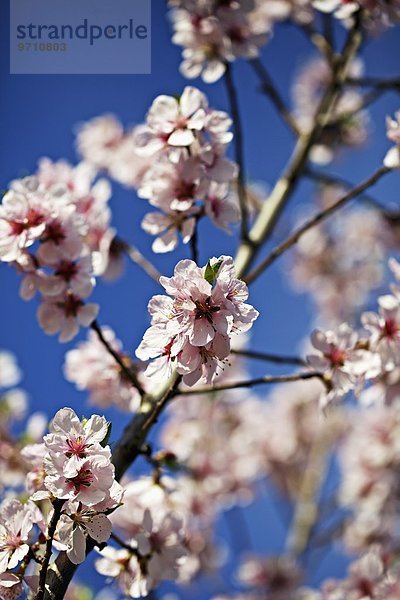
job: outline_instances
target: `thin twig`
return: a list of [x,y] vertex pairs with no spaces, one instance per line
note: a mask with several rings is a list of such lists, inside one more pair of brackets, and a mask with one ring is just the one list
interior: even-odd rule
[[137,389],[141,396],[145,394],[144,390],[138,379],[136,374],[133,369],[128,367],[123,360],[117,351],[113,348],[104,335],[101,327],[96,320],[91,324],[91,327],[98,337],[100,341],[109,353],[115,360],[120,367],[122,372],[126,377],[134,386]]
[[248,240],[248,214],[245,172],[244,144],[243,135],[243,130],[238,100],[237,92],[234,84],[231,65],[227,63],[224,79],[230,106],[230,110],[232,117],[235,142],[235,156],[238,167],[238,172],[237,183],[239,203],[241,215],[241,236],[242,240]]
[[266,68],[260,60],[257,58],[248,61],[261,82],[261,91],[267,95],[290,130],[298,137],[301,133],[294,118],[285,103]]
[[272,376],[268,375],[260,378],[229,383],[218,386],[195,388],[188,390],[178,390],[176,395],[195,395],[212,393],[243,388],[247,388],[259,385],[293,382],[317,378],[323,381],[323,374],[316,372],[303,372],[301,373],[278,376]]
[[[351,189],[355,187],[353,183],[350,182],[341,176],[335,174],[331,174],[310,168],[305,169],[304,175],[312,180],[323,184],[332,185],[347,189]],[[364,193],[359,195],[359,199],[364,201],[374,208],[386,214],[391,214],[385,206],[369,194]]]
[[358,87],[374,87],[375,89],[390,90],[394,90],[400,93],[400,78],[390,78],[384,79],[372,77],[352,78],[351,77],[346,80],[346,85]]
[[382,166],[371,176],[368,179],[356,186],[332,205],[318,213],[292,233],[288,238],[274,248],[260,264],[243,279],[249,284],[255,281],[259,275],[265,271],[279,257],[290,248],[308,231],[322,222],[351,200],[362,193],[373,185],[392,169]]
[[52,553],[52,546],[57,524],[60,518],[63,505],[66,501],[57,499],[53,503],[53,513],[48,528],[45,553],[40,571],[39,578],[38,590],[34,600],[43,600],[46,589],[46,581],[50,560]]
[[161,274],[153,264],[147,259],[143,256],[139,250],[132,245],[120,239],[117,239],[116,242],[121,250],[130,258],[130,260],[136,264],[148,275],[158,284]]
[[190,240],[191,256],[193,261],[197,264],[198,264],[199,257],[198,246],[198,224],[197,220],[196,220],[194,225],[193,234]]
[[288,356],[277,355],[269,353],[262,352],[250,350],[231,350],[231,353],[236,355],[263,361],[279,364],[289,364],[294,365],[305,366],[306,362],[300,357]]

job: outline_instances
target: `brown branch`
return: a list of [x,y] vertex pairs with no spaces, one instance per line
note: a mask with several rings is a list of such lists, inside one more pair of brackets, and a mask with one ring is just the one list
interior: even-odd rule
[[116,243],[119,249],[125,253],[130,259],[130,260],[136,264],[150,277],[158,284],[161,274],[151,262],[143,256],[139,250],[132,245],[120,239],[116,239]]
[[126,377],[134,386],[138,391],[143,398],[145,392],[137,377],[136,373],[134,372],[133,368],[129,368],[124,362],[123,358],[119,354],[111,345],[107,340],[104,335],[101,327],[96,320],[91,324],[91,328],[96,333],[100,341],[109,353],[115,360],[120,367],[122,372]]
[[328,208],[321,211],[297,229],[285,240],[274,248],[260,264],[243,279],[250,284],[285,252],[295,244],[308,231],[322,222],[351,200],[362,193],[377,182],[384,175],[391,171],[388,167],[382,166],[371,176],[366,180],[355,187]]
[[212,393],[243,388],[247,388],[255,386],[269,384],[293,382],[311,379],[312,378],[318,378],[323,381],[324,375],[318,372],[304,372],[295,374],[278,376],[268,376],[270,375],[255,379],[229,383],[218,386],[207,387],[190,389],[191,390],[178,390],[176,395],[195,395]]
[[[355,187],[353,183],[350,182],[341,176],[335,174],[331,174],[309,168],[307,168],[305,172],[305,176],[316,182],[324,184],[343,188],[347,189],[351,189]],[[390,216],[391,216],[391,212],[386,207],[369,194],[363,193],[358,196],[360,200],[363,200],[372,207]]]
[[289,364],[302,366],[306,366],[306,361],[299,357],[289,356],[284,356],[268,353],[250,350],[231,350],[231,353],[240,356],[250,358],[257,360],[279,364]]
[[352,28],[349,33],[342,54],[336,57],[331,80],[324,93],[316,112],[314,127],[307,133],[300,136],[288,165],[272,190],[249,234],[249,240],[242,241],[237,254],[236,261],[237,272],[239,277],[243,276],[254,260],[261,247],[269,237],[279,216],[287,202],[294,192],[306,166],[311,149],[315,145],[324,129],[328,124],[331,114],[347,76],[349,65],[354,57],[362,42],[361,23],[361,14],[359,13]]
[[248,240],[248,213],[245,174],[244,142],[243,137],[243,130],[238,100],[238,95],[234,84],[231,65],[227,63],[224,79],[230,106],[230,110],[232,117],[234,133],[235,149],[235,158],[238,168],[237,186],[241,218],[241,240]]
[[283,120],[289,128],[297,137],[301,134],[295,119],[287,107],[266,68],[260,60],[259,58],[248,61],[261,82],[261,90],[271,101]]
[[375,77],[364,77],[360,78],[348,78],[346,81],[346,85],[358,87],[372,87],[376,89],[385,90],[392,90],[400,92],[400,78],[391,78],[383,79]]
[[39,575],[39,581],[37,594],[35,596],[34,600],[44,600],[46,589],[46,582],[52,550],[52,546],[57,524],[60,518],[63,505],[66,501],[57,499],[53,503],[53,513],[48,528],[47,536],[45,553]]

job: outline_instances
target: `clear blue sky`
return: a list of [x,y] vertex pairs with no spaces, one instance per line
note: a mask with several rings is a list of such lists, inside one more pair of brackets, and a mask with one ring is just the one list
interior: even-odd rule
[[[180,49],[170,43],[170,31],[163,0],[153,0],[152,49],[152,74],[145,76],[14,76],[8,75],[8,1],[0,2],[2,33],[0,40],[0,189],[5,189],[11,179],[34,171],[38,159],[43,156],[76,160],[74,149],[74,129],[76,124],[103,113],[114,113],[127,125],[141,122],[153,98],[161,93],[178,94],[188,82],[179,75]],[[29,391],[32,410],[44,410],[50,415],[66,404],[82,413],[85,398],[63,379],[61,369],[65,352],[71,345],[60,345],[55,338],[46,336],[40,329],[35,316],[36,302],[23,302],[18,296],[19,281],[13,270],[3,265],[0,269],[0,347],[10,349],[17,355],[24,374],[24,387]],[[244,117],[248,175],[253,180],[272,185],[291,152],[291,138],[266,99],[256,91],[257,83],[251,70],[245,63],[239,63],[234,70]],[[292,353],[310,327],[310,305],[304,296],[295,296],[288,289],[283,272],[277,267],[259,280],[252,290],[252,303],[262,312],[251,342],[254,348]],[[148,324],[146,304],[157,287],[133,265],[127,264],[124,278],[112,285],[99,283],[92,298],[101,305],[99,321],[112,326],[123,341],[127,350],[133,352]],[[372,112],[373,137],[364,150],[351,156],[345,153],[334,168],[355,182],[360,181],[379,165],[388,146],[384,133],[384,117],[400,107],[399,97],[389,93]],[[285,26],[277,29],[274,39],[265,49],[262,57],[286,97],[293,72],[314,52],[303,36],[291,27]],[[150,256],[151,238],[140,230],[139,223],[146,210],[146,203],[115,184],[112,202],[113,222],[122,237],[132,242]],[[398,29],[387,33],[385,37],[367,46],[365,53],[368,74],[395,75],[399,72],[400,39]],[[263,515],[262,536],[254,528],[254,542],[258,550],[271,551],[279,546],[283,537],[272,513],[256,508],[250,514],[250,521]],[[200,231],[201,260],[205,263],[209,256],[234,253],[234,241],[217,230],[203,227]],[[211,105],[227,110],[227,100],[222,82],[207,87],[197,80],[196,84],[209,95]],[[398,180],[392,176],[376,187],[376,195],[384,200],[397,200]],[[285,230],[291,218],[291,207],[310,201],[310,188],[303,184],[280,222],[281,231]],[[153,258],[162,272],[171,273],[173,266],[188,250],[183,248],[171,255]],[[341,574],[343,562],[332,557],[319,573]],[[112,432],[116,435],[125,422],[120,416]],[[206,598],[208,593],[203,590],[198,598]],[[81,574],[87,576],[86,568]]]

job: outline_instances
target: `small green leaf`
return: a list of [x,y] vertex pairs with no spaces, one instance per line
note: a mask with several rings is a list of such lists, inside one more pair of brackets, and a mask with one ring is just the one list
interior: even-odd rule
[[103,440],[102,439],[101,445],[103,448],[107,446],[110,438],[112,427],[112,423],[110,422],[108,422],[107,431],[106,435]]
[[210,261],[208,261],[205,271],[204,277],[209,284],[213,285],[215,281],[220,267],[223,261],[224,260],[220,260],[215,263],[216,264],[211,265]]

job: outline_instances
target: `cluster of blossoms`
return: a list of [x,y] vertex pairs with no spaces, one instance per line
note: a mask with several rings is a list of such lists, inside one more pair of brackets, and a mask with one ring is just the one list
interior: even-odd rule
[[[87,390],[89,394],[89,401],[93,404],[103,407],[116,406],[125,411],[134,412],[138,409],[140,402],[140,395],[137,389],[127,377],[111,354],[107,350],[95,332],[89,330],[87,340],[80,343],[66,354],[64,369],[64,373],[67,380],[75,384],[78,390]],[[134,368],[131,359],[123,351],[121,342],[117,339],[113,330],[108,327],[102,327],[102,333],[106,341],[118,354],[128,368]],[[138,373],[142,386],[147,390],[148,382],[142,373]]]
[[107,442],[110,425],[103,416],[94,415],[87,420],[80,421],[72,409],[65,408],[58,411],[49,427],[50,433],[44,436],[43,443],[26,446],[21,453],[32,466],[27,478],[27,487],[33,501],[48,499],[62,506],[61,515],[57,524],[56,539],[57,548],[67,551],[68,558],[77,565],[85,559],[86,540],[88,536],[98,543],[106,543],[111,533],[111,523],[106,515],[121,505],[123,493],[121,486],[114,480],[114,468],[111,462],[111,452]]
[[156,237],[152,251],[160,253],[169,252],[177,246],[180,233],[184,243],[188,243],[193,235],[197,221],[206,214],[216,226],[228,232],[239,219],[237,199],[231,190],[231,185],[236,176],[236,166],[225,157],[227,147],[232,139],[231,120],[225,112],[212,109],[208,104],[206,96],[195,87],[186,87],[179,99],[164,95],[157,97],[150,108],[145,123],[124,134],[119,123],[111,117],[102,117],[86,124],[78,135],[78,149],[86,160],[92,161],[95,166],[106,170],[109,175],[125,185],[136,188],[138,195],[160,210],[146,215],[142,222],[143,230]]
[[328,13],[334,13],[337,18],[347,22],[351,22],[355,14],[362,9],[364,12],[364,21],[367,28],[376,31],[394,24],[400,22],[400,4],[399,0],[313,0],[313,6],[320,11]]
[[340,453],[340,459],[343,476],[339,496],[340,503],[353,511],[345,526],[344,537],[345,544],[352,550],[365,551],[371,543],[380,543],[389,551],[399,551],[399,542],[397,534],[399,523],[398,507],[400,500],[398,471],[400,459],[398,444],[400,428],[399,394],[397,400],[392,406],[376,406],[363,411],[353,422]]
[[[195,492],[198,506],[211,522],[221,507],[233,505],[239,501],[246,502],[252,499],[254,481],[263,475],[263,462],[261,454],[262,431],[268,419],[264,419],[263,408],[259,400],[242,394],[232,400],[232,394],[219,394],[217,403],[213,398],[194,395],[189,398],[177,399],[170,408],[168,421],[164,427],[161,438],[163,446],[171,452],[193,481],[192,486]],[[236,364],[233,368],[237,377]],[[224,375],[224,383],[228,379]]]
[[183,75],[189,78],[194,78],[201,75],[205,82],[210,83],[217,81],[225,72],[227,64],[240,57],[251,58],[258,56],[259,50],[267,41],[271,30],[271,16],[268,11],[259,10],[260,6],[265,3],[249,0],[242,2],[235,0],[224,2],[217,0],[169,0],[174,31],[172,41],[183,47],[183,61],[180,68]]
[[95,563],[97,571],[106,577],[114,579],[124,594],[129,597],[137,598],[145,596],[163,580],[189,581],[200,568],[201,555],[205,553],[204,531],[200,539],[193,532],[193,516],[189,511],[190,506],[186,487],[179,482],[164,476],[155,478],[143,477],[124,485],[124,505],[111,516],[114,529],[124,535],[124,544],[122,549],[109,546],[99,552],[101,556]]
[[[368,133],[368,112],[362,109],[363,101],[360,91],[356,88],[343,90],[337,101],[329,123],[319,140],[318,144],[313,147],[310,157],[315,163],[326,164],[333,160],[337,151],[344,147],[351,148],[361,145],[366,141]],[[310,60],[302,67],[295,80],[292,91],[294,106],[294,112],[298,124],[301,130],[307,132],[313,127],[315,120],[315,115],[320,102],[321,95],[331,81],[332,73],[331,66],[322,56]],[[348,76],[358,80],[363,74],[363,63],[357,59],[350,64]]]
[[302,574],[298,566],[293,559],[285,555],[281,556],[265,557],[255,555],[244,557],[237,574],[237,578],[240,583],[251,591],[234,596],[219,596],[213,597],[213,600],[261,600],[265,598],[269,600],[294,600],[298,597],[298,589],[302,579]]
[[[122,503],[123,490],[114,479],[114,468],[111,463],[111,454],[106,442],[109,431],[109,424],[104,418],[95,415],[81,422],[71,409],[61,409],[55,416],[50,426],[50,433],[43,437],[43,422],[29,425],[22,439],[13,441],[15,454],[18,450],[19,461],[8,465],[9,470],[14,469],[14,479],[4,478],[2,469],[2,483],[7,489],[7,496],[0,508],[0,597],[5,600],[21,598],[26,584],[34,594],[39,581],[31,568],[36,562],[41,563],[40,557],[44,551],[47,529],[55,514],[58,518],[56,532],[52,540],[56,550],[66,550],[71,562],[80,563],[85,559],[86,539],[89,535],[96,543],[105,543],[111,534],[111,523],[106,516]],[[12,441],[8,432],[8,439],[2,440],[2,463],[8,459],[3,450],[7,443],[11,447]],[[24,504],[15,496],[22,487],[29,495]]]
[[161,277],[160,282],[169,296],[156,295],[150,300],[148,308],[152,318],[150,327],[146,332],[136,352],[138,358],[145,361],[152,359],[145,372],[147,376],[157,377],[161,381],[170,376],[174,367],[182,377],[185,384],[191,386],[200,380],[211,383],[220,365],[226,360],[230,353],[232,334],[248,331],[258,316],[258,312],[246,302],[249,293],[245,283],[235,278],[235,267],[231,257],[222,256],[210,260],[206,267],[200,268],[191,260],[180,260],[175,268],[173,278]]
[[239,572],[239,579],[245,583],[249,582],[254,591],[230,596],[215,596],[212,600],[264,600],[267,596],[269,600],[397,600],[400,592],[399,579],[399,565],[395,557],[386,553],[378,546],[372,546],[367,553],[350,564],[346,578],[342,580],[326,580],[319,591],[299,586],[302,577],[297,566],[285,556],[264,559],[252,558],[244,562]]
[[108,205],[110,194],[109,184],[104,180],[93,181],[97,173],[86,162],[74,167],[63,161],[53,163],[47,159],[43,159],[35,176],[13,181],[0,206],[0,260],[12,264],[23,278],[20,295],[27,300],[32,298],[38,290],[41,295],[41,303],[38,312],[39,323],[48,335],[60,332],[59,341],[68,341],[76,335],[80,325],[88,326],[97,315],[98,305],[84,302],[92,292],[95,282],[94,276],[104,274],[112,265],[110,259],[110,246],[115,233],[110,227],[111,214]]
[[378,600],[397,600],[400,592],[399,565],[395,556],[387,553],[378,546],[372,546],[368,552],[360,558],[351,563],[346,579],[340,581],[336,580],[329,580],[325,581],[320,592],[308,589],[300,590],[294,600]]
[[[399,240],[396,222],[384,213],[377,210],[358,206],[345,211],[345,218],[334,216],[318,227],[312,228],[299,240],[288,261],[289,280],[292,286],[298,291],[309,293],[316,306],[318,318],[323,324],[335,325],[345,320],[352,322],[367,301],[371,290],[378,289],[384,281],[386,260],[389,253],[393,252],[399,245]],[[322,209],[326,208],[345,193],[337,186],[329,185],[322,188],[318,195],[318,206]]]
[[[397,375],[400,363],[400,294],[398,286],[393,286],[392,293],[378,297],[379,312],[364,312],[361,317],[363,328],[360,334],[344,322],[334,330],[322,331],[317,329],[312,333],[311,341],[317,352],[308,356],[308,364],[323,375],[327,390],[321,397],[322,406],[338,401],[351,391],[359,395],[364,386],[368,383],[373,385],[367,392],[367,398],[376,400],[382,396],[382,383],[388,384],[384,390],[387,394],[386,401],[393,397],[393,389],[399,380]],[[400,266],[393,258],[389,264],[397,278],[400,274]]]

